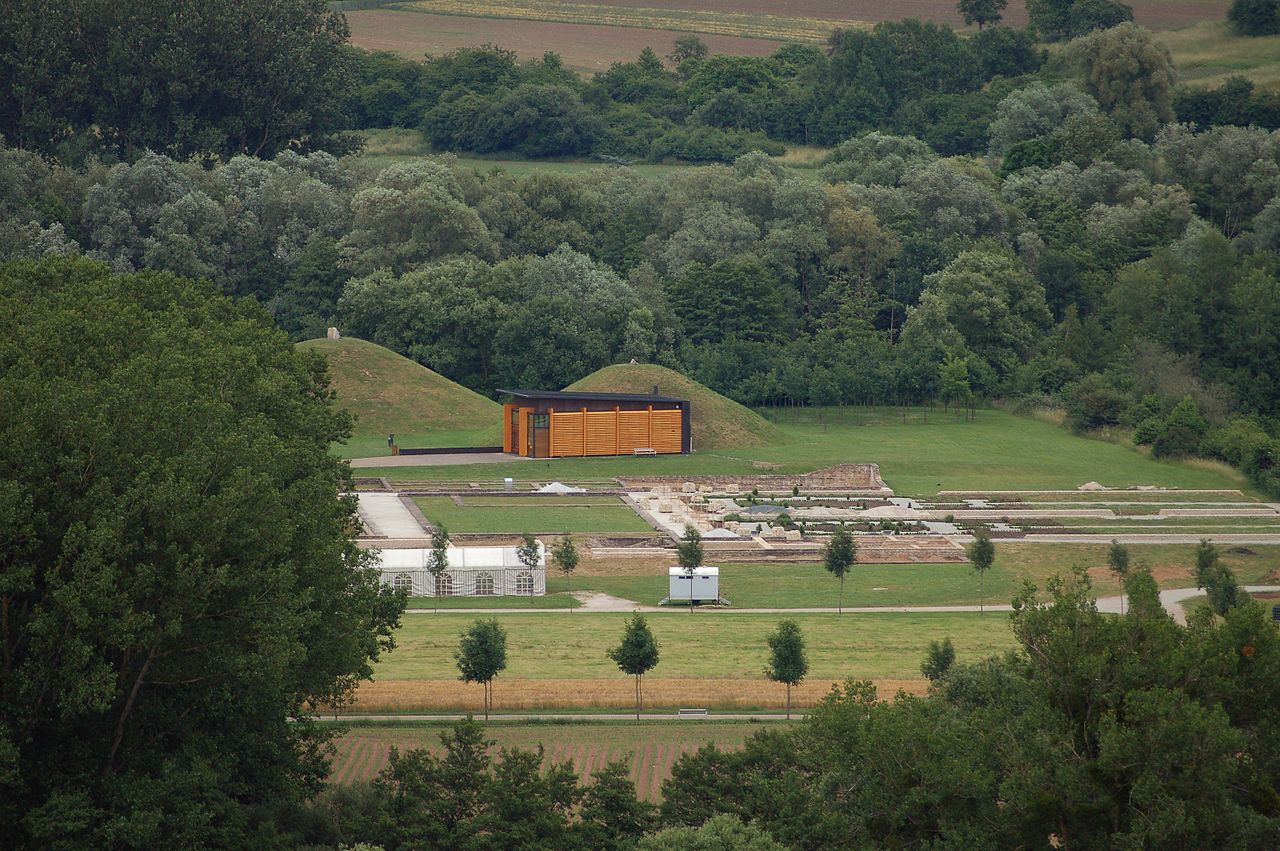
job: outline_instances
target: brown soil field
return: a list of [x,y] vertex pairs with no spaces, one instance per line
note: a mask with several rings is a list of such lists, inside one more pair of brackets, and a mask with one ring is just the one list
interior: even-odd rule
[[[772,0],[625,0],[589,0],[595,4],[621,7],[642,6],[658,9],[720,10],[748,14],[781,14],[819,19],[854,19],[873,22],[911,18],[952,24],[956,28],[963,27],[963,20],[952,0],[828,0],[791,0],[783,4]],[[1223,20],[1231,0],[1131,0],[1136,23],[1151,29],[1173,29],[1206,20]],[[1024,0],[1011,0],[1004,14],[1003,23],[1020,27],[1028,23]]]
[[[710,742],[723,749],[738,749],[762,725],[749,722],[673,725],[653,722],[638,724],[496,725],[485,727],[485,737],[494,742],[494,752],[500,747],[534,749],[540,744],[544,747],[544,760],[550,763],[572,762],[582,782],[610,761],[626,760],[632,763],[631,777],[642,799],[659,800],[661,783],[670,775],[674,760]],[[356,727],[337,741],[330,781],[338,784],[371,779],[388,764],[390,749],[394,746],[402,751],[422,747],[437,755],[443,752],[439,737],[442,728],[431,726],[402,726],[398,727]]]
[[[589,678],[577,679],[495,679],[493,688],[494,712],[534,710],[589,708],[630,710],[634,705],[634,686],[631,677],[611,679]],[[785,687],[760,678],[753,679],[663,678],[654,677],[644,679],[645,708],[713,707],[720,709],[785,708]],[[360,686],[350,711],[371,713],[409,711],[479,712],[482,708],[482,687],[453,680],[391,680],[367,682]],[[813,706],[831,690],[832,682],[815,678],[792,690],[793,707]],[[881,695],[888,698],[900,690],[922,695],[928,688],[924,679],[887,679],[874,681]]]
[[[646,45],[661,55],[671,52],[676,38],[685,33],[665,30],[478,18],[385,10],[346,12],[353,45],[371,50],[385,50],[416,58],[429,54],[440,54],[462,47],[491,43],[516,52],[521,60],[537,59],[549,51],[560,55],[565,65],[579,71],[593,72],[607,69],[612,63],[633,61]],[[779,41],[708,35],[702,39],[714,53],[761,56],[769,55],[781,45]]]
[[[367,49],[387,50],[414,57],[447,52],[460,47],[492,43],[514,51],[523,60],[539,58],[547,51],[558,53],[568,67],[584,72],[602,71],[612,63],[630,61],[646,46],[665,56],[682,31],[450,15],[382,9],[346,13],[353,44]],[[952,0],[900,0],[891,4],[880,0],[793,0],[787,3],[750,0],[590,0],[594,5],[705,12],[711,9],[750,15],[782,15],[819,20],[857,20],[875,22],[913,17],[962,27],[963,23]],[[1230,0],[1138,0],[1132,3],[1136,22],[1153,30],[1177,29],[1204,21],[1223,21]],[[769,55],[782,43],[776,40],[708,34],[699,35],[714,54]],[[1027,19],[1023,0],[1013,0],[1005,13],[1005,24],[1025,26]]]

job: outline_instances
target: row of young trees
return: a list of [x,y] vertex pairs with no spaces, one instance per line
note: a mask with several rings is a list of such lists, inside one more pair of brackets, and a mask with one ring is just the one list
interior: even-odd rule
[[[492,688],[494,679],[506,668],[506,631],[496,619],[476,620],[461,636],[455,658],[463,682],[481,684],[484,688],[483,714],[487,721],[492,705]],[[636,717],[638,721],[644,704],[644,676],[659,663],[659,644],[642,615],[636,614],[625,622],[620,643],[607,651],[607,655],[623,673],[634,677]],[[788,619],[780,622],[775,632],[767,637],[771,655],[764,674],[770,680],[784,684],[787,689],[787,718],[791,710],[791,688],[803,680],[809,669],[803,638],[798,623]]]

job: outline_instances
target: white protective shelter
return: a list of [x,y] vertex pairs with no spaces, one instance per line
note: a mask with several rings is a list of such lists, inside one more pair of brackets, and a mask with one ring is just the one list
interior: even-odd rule
[[429,568],[432,551],[428,548],[384,549],[380,551],[381,582],[395,588],[405,588],[413,596],[538,596],[546,594],[546,547],[538,541],[539,557],[536,566],[528,567],[519,560],[516,547],[448,547],[448,567],[437,580]]
[[690,570],[680,567],[669,567],[669,585],[668,602],[703,602],[714,603],[720,601],[719,588],[719,568],[702,566]]

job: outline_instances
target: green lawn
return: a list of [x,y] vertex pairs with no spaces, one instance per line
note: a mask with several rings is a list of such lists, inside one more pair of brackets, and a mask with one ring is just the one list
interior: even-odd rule
[[751,461],[776,462],[781,473],[799,473],[846,462],[877,462],[888,485],[901,495],[932,496],[943,490],[1073,489],[1090,480],[1109,486],[1150,485],[1175,488],[1236,489],[1242,484],[1216,471],[1174,461],[1157,461],[1131,448],[1077,436],[1056,425],[994,409],[981,409],[975,422],[958,421],[939,412],[908,411],[905,425],[899,409],[849,409],[807,409],[778,420],[783,439],[774,446],[749,449],[709,449],[682,456],[558,459],[441,467],[402,467],[361,470],[361,475],[383,475],[393,480],[460,480],[497,483],[507,475],[522,480],[579,479],[651,474],[674,475],[758,474]]
[[511,533],[650,533],[654,530],[630,508],[614,496],[612,506],[589,502],[581,505],[566,504],[563,496],[543,503],[540,498],[512,497],[503,504],[502,498],[491,498],[483,505],[472,505],[468,499],[461,507],[448,497],[421,497],[414,500],[432,523],[444,526],[452,532]]
[[[1006,613],[973,614],[881,614],[872,615],[796,614],[806,638],[812,679],[877,678],[918,678],[920,662],[931,640],[951,637],[959,659],[968,661],[1005,651],[1014,644]],[[526,679],[617,678],[620,672],[605,652],[619,641],[626,614],[578,612],[574,613],[494,615],[508,632],[506,677]],[[774,629],[780,616],[676,611],[647,617],[660,647],[660,661],[651,676],[686,678],[759,678],[767,656],[766,635]],[[376,663],[376,681],[457,679],[454,657],[460,634],[472,623],[469,618],[443,613],[406,615],[395,637],[399,647]]]

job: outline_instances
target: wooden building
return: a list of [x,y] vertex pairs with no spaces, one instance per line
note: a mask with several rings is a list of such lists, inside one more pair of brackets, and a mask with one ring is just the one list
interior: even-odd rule
[[512,399],[503,409],[503,448],[505,452],[531,457],[565,457],[664,454],[687,454],[692,450],[689,401],[660,395],[563,391],[498,390]]

